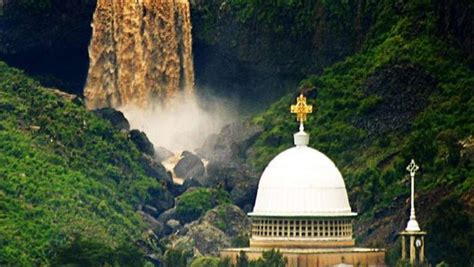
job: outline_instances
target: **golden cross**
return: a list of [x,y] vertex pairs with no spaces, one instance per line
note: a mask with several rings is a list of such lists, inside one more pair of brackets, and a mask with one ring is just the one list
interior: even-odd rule
[[297,121],[302,125],[307,119],[307,114],[312,113],[312,105],[307,105],[306,100],[306,96],[305,98],[301,93],[299,97],[297,97],[297,101],[296,105],[291,105],[290,109],[291,113],[296,114],[297,116]]

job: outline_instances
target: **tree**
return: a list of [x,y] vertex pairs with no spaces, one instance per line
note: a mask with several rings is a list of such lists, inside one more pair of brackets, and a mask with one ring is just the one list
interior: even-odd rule
[[262,260],[260,265],[257,264],[257,266],[266,267],[285,267],[287,262],[287,259],[283,257],[283,256],[279,251],[279,250],[272,249],[272,250],[267,251],[263,251],[261,260]]
[[165,259],[164,258],[165,266],[168,267],[186,267],[186,258],[184,254],[181,250],[175,249],[168,249],[165,253],[164,255]]
[[474,230],[472,218],[464,211],[462,203],[455,197],[451,196],[441,201],[434,209],[432,219],[427,227],[428,236],[427,240],[428,246],[428,256],[431,262],[435,264],[439,263],[443,261],[451,266],[472,266],[474,251]]
[[244,251],[240,251],[239,256],[237,256],[236,265],[236,267],[249,267],[249,261],[247,256]]

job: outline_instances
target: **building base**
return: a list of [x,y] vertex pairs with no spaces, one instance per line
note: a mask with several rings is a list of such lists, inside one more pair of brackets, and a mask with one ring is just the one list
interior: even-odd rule
[[[309,249],[294,249],[282,248],[278,249],[287,260],[287,267],[312,267],[335,266],[385,266],[385,250],[381,249],[361,248],[352,247],[350,248],[331,248]],[[220,255],[221,258],[230,258],[232,263],[235,264],[238,256],[241,251],[245,252],[249,260],[255,260],[261,257],[263,252],[269,249],[250,247],[252,248],[231,248],[221,250]]]

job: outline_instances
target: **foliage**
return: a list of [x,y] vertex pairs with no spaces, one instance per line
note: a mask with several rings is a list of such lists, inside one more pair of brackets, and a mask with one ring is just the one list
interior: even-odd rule
[[241,250],[237,258],[236,263],[236,267],[282,267],[286,266],[287,260],[278,250],[273,249],[271,250],[267,250],[262,252],[262,257],[256,260],[249,260],[245,252]]
[[[474,167],[471,160],[461,160],[459,142],[474,134],[474,101],[472,92],[474,88],[474,72],[460,50],[444,39],[437,36],[433,23],[439,19],[433,11],[433,1],[410,1],[401,11],[383,1],[378,1],[376,19],[364,48],[359,52],[328,68],[320,75],[313,75],[301,82],[301,90],[307,94],[309,103],[315,106],[316,112],[310,117],[305,128],[311,135],[310,145],[320,150],[334,160],[344,176],[353,203],[362,220],[369,220],[376,213],[394,206],[394,200],[408,198],[409,188],[405,168],[412,157],[422,166],[416,190],[422,195],[428,195],[436,189],[442,188],[459,197],[474,187]],[[396,65],[410,64],[420,68],[436,79],[436,84],[430,94],[424,94],[429,105],[408,119],[406,128],[402,127],[379,135],[369,135],[368,130],[358,125],[358,121],[364,120],[369,122],[375,108],[379,107],[384,99],[381,95],[368,95],[364,90],[370,77],[380,70]],[[262,126],[265,130],[257,139],[249,154],[249,162],[260,170],[277,154],[291,146],[293,133],[298,129],[287,109],[295,99],[296,93],[282,98],[266,111],[254,118],[253,122]],[[473,242],[467,244],[464,238],[453,234],[450,243],[442,255],[456,255],[455,248],[471,252]],[[445,234],[432,230],[430,235],[437,240]],[[431,244],[435,251],[442,251],[441,241]],[[445,261],[450,265],[455,260],[448,257]],[[434,255],[428,255],[430,260],[439,261]],[[377,90],[384,91],[383,85]],[[420,18],[420,10],[425,10]],[[462,231],[457,227],[453,231]]]
[[[427,240],[427,247],[431,248],[427,252],[434,263],[441,263],[443,260],[453,266],[471,266],[474,262],[474,233],[474,220],[463,209],[463,204],[454,196],[450,196],[439,203],[434,209],[433,215],[427,227],[427,231],[431,233],[435,232],[438,234],[430,236]],[[455,239],[455,243],[450,241]]]
[[233,267],[233,265],[231,263],[231,259],[228,257],[223,258],[225,259],[220,259],[218,266],[219,267]]
[[232,247],[249,247],[250,243],[249,236],[247,235],[241,234],[235,237],[235,238],[231,240],[231,243]]
[[143,253],[135,246],[128,244],[122,244],[114,249],[105,246],[104,244],[93,241],[84,240],[77,236],[70,245],[69,243],[66,247],[56,248],[57,254],[53,262],[53,265],[62,266],[62,265],[85,266],[103,266],[107,265],[114,266],[143,266],[144,262]]
[[185,254],[186,253],[181,250],[175,249],[169,249],[165,252],[164,257],[164,262],[166,267],[186,267],[187,265],[187,258]]
[[105,255],[110,259],[119,260],[122,254],[131,251],[119,249],[124,244],[130,243],[142,237],[143,223],[134,209],[150,198],[149,190],[162,188],[155,179],[147,176],[139,163],[142,155],[128,139],[126,134],[115,130],[109,122],[100,119],[84,108],[41,87],[35,82],[25,77],[23,73],[0,62],[0,211],[0,265],[49,265],[52,259],[68,259],[61,256],[67,248],[97,255],[98,259]]
[[240,251],[238,257],[237,255],[236,263],[236,267],[248,267],[249,265],[249,260],[245,252],[244,251]]
[[220,189],[200,188],[196,188],[198,189],[188,191],[183,194],[178,198],[176,206],[176,211],[182,220],[189,222],[198,218],[207,211],[221,204],[231,203],[229,194],[225,191]]
[[198,257],[191,263],[190,267],[219,267],[220,261],[220,259],[219,258],[209,257]]

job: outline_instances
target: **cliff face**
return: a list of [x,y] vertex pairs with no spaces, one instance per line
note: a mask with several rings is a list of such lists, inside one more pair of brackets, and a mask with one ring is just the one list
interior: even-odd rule
[[[196,82],[198,87],[209,89],[218,93],[239,96],[246,102],[270,103],[286,92],[293,89],[301,78],[311,73],[319,73],[323,68],[336,61],[341,59],[359,49],[366,36],[368,27],[372,24],[369,4],[364,1],[350,1],[352,4],[329,6],[320,1],[305,4],[300,1],[282,1],[278,2],[270,1],[226,1],[222,0],[198,1],[193,4],[193,34],[195,45]],[[338,9],[336,13],[333,9]]]
[[91,35],[91,29],[90,25],[96,1],[90,0],[77,1],[71,0],[40,0],[36,1],[20,0],[16,1],[8,0],[2,0],[0,10],[0,58],[6,61],[11,65],[25,70],[40,80],[44,85],[57,87],[72,93],[82,94],[83,86],[87,75],[88,59],[87,49]]
[[[394,10],[400,14],[405,13],[407,4],[416,1],[376,2],[364,0],[352,1],[279,1],[195,0],[191,2],[194,49],[194,62],[196,74],[196,83],[200,90],[208,90],[224,95],[240,96],[244,103],[257,99],[259,103],[270,103],[286,92],[291,91],[302,78],[309,74],[319,73],[325,67],[363,48],[368,39],[390,28],[395,19],[386,15],[388,10]],[[38,78],[44,85],[57,87],[82,95],[89,63],[88,48],[92,32],[91,23],[97,0],[56,0],[20,1],[2,0],[0,10],[0,57],[11,65],[24,69]],[[437,35],[463,50],[468,57],[472,57],[474,44],[473,35],[473,9],[468,0],[435,0],[427,7],[419,4],[418,15],[420,19],[429,16],[437,18],[432,23]],[[412,29],[415,36],[418,29]]]
[[[223,94],[240,96],[244,102],[253,103],[256,98],[259,104],[270,103],[286,92],[291,91],[300,79],[309,74],[321,73],[324,68],[358,51],[383,40],[383,36],[396,22],[395,15],[405,15],[410,12],[416,12],[419,19],[433,18],[431,22],[437,36],[448,41],[462,50],[469,56],[473,55],[473,34],[474,30],[472,5],[467,1],[438,0],[426,5],[412,1],[400,1],[396,3],[389,1],[281,1],[197,0],[193,2],[193,34],[195,47],[196,83],[199,87]],[[411,34],[416,35],[419,29],[413,28]],[[416,6],[415,10],[406,8],[411,5]]]

